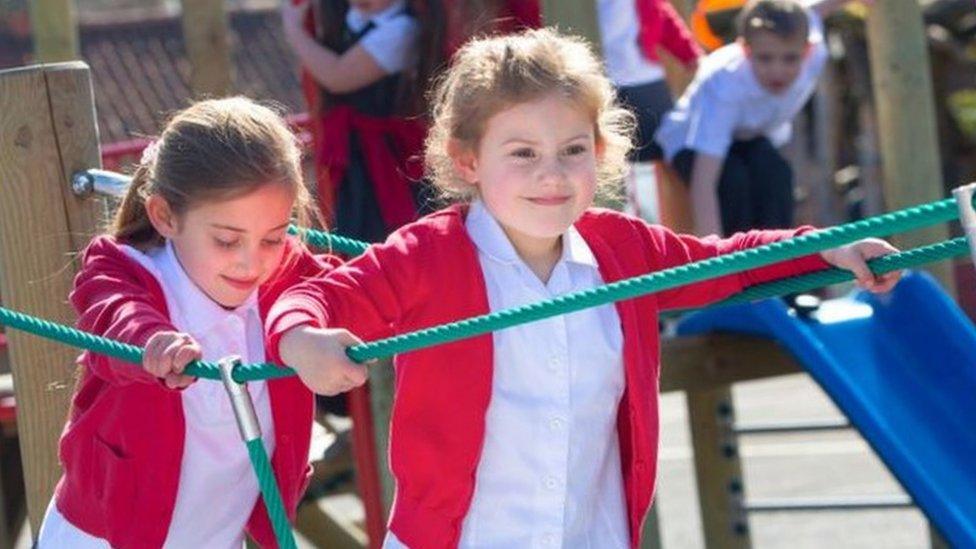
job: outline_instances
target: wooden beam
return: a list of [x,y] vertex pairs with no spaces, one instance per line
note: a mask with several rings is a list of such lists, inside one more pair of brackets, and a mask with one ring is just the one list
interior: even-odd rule
[[548,26],[557,26],[562,31],[582,36],[588,40],[598,55],[602,50],[601,41],[595,0],[543,0],[542,4],[544,24]]
[[[746,381],[802,372],[801,368],[789,354],[773,341],[753,336],[718,335],[683,337],[662,341],[660,392],[707,390],[728,385],[734,382]],[[748,362],[743,362],[743,357],[748,357]]]
[[[96,227],[97,201],[75,199],[68,182],[71,172],[100,165],[90,71],[82,61],[0,71],[0,293],[8,307],[57,322],[71,324],[76,316],[66,302],[75,270],[72,258],[81,250]],[[65,420],[74,382],[74,363],[78,350],[11,330],[7,332],[12,370],[17,391],[18,423],[32,531],[36,534],[54,487],[61,474],[57,456],[57,442]]]
[[[878,116],[879,135],[884,176],[883,185],[886,208],[892,210],[934,201],[944,197],[943,181],[937,139],[931,71],[920,4],[914,1],[879,2],[870,12],[866,23],[874,95]],[[945,224],[895,237],[894,241],[903,248],[946,239],[949,233]],[[950,295],[956,295],[951,262],[939,262],[928,267]]]
[[186,50],[191,66],[191,89],[196,97],[223,97],[233,92],[233,69],[226,11],[223,0],[182,0],[182,25]]
[[29,8],[36,61],[40,63],[48,63],[74,60],[79,58],[79,40],[73,0],[31,0]]

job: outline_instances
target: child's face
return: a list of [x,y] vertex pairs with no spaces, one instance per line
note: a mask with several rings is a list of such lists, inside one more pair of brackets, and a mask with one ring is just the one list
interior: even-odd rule
[[395,0],[349,0],[350,7],[355,8],[367,16],[385,10],[393,4]]
[[242,304],[277,268],[283,256],[285,238],[295,197],[283,184],[265,184],[246,195],[228,200],[205,202],[191,206],[183,215],[174,216],[162,198],[154,196],[147,199],[147,209],[155,227],[163,236],[171,240],[181,264],[191,280],[212,299],[224,307],[233,308]]
[[788,38],[783,38],[773,33],[765,31],[757,31],[748,43],[743,43],[743,47],[749,59],[752,70],[757,80],[763,88],[773,94],[779,94],[785,92],[797,78],[802,70],[803,62],[809,49],[809,45],[806,37]]
[[479,194],[488,209],[500,223],[518,250],[522,244],[542,244],[557,238],[569,228],[592,203],[596,187],[597,146],[595,141],[594,124],[589,115],[577,104],[559,95],[553,94],[534,101],[518,104],[496,114],[488,119],[477,154],[455,155],[455,161],[463,178],[478,187]]

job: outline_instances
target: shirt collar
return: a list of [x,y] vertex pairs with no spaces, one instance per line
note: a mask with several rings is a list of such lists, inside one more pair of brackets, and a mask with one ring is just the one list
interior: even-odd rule
[[252,292],[243,304],[234,309],[226,309],[211,298],[195,283],[188,276],[177,257],[171,241],[167,240],[158,259],[158,265],[160,272],[172,294],[170,298],[179,309],[185,326],[180,326],[193,334],[201,335],[208,332],[216,325],[231,315],[237,316],[246,321],[248,314],[257,314],[257,291]]
[[348,25],[356,32],[360,32],[371,20],[374,24],[379,25],[394,17],[403,11],[406,6],[406,0],[397,0],[386,9],[371,15],[366,15],[358,9],[354,7],[349,9],[346,20]]
[[[480,252],[497,262],[505,264],[514,264],[523,263],[511,242],[498,222],[479,199],[470,205],[465,224],[470,237]],[[560,261],[598,268],[596,259],[588,245],[574,226],[570,226],[562,236],[563,246]]]

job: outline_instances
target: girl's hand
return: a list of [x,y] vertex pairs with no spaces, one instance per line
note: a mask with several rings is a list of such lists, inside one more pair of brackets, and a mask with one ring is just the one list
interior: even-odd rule
[[345,329],[319,329],[306,326],[290,330],[281,337],[279,350],[282,360],[296,371],[305,385],[315,393],[331,396],[348,391],[365,383],[368,378],[367,368],[352,361],[345,353],[348,347],[362,343],[359,339]]
[[821,252],[822,258],[833,266],[853,272],[860,287],[874,293],[883,293],[891,290],[895,285],[902,275],[902,271],[894,271],[876,277],[868,267],[866,261],[899,251],[885,240],[870,238],[847,245]]
[[182,389],[193,383],[197,378],[181,374],[188,363],[202,358],[202,350],[195,340],[187,334],[167,331],[162,331],[152,335],[147,342],[143,357],[143,367],[153,375],[163,380],[166,386],[172,389]]
[[309,0],[302,0],[296,4],[292,4],[292,0],[283,0],[281,8],[282,23],[284,28],[287,32],[303,31],[303,27],[307,12],[310,5]]

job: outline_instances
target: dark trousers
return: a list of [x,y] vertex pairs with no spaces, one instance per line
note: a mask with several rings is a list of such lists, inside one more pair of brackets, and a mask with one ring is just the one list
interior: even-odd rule
[[[718,185],[718,198],[720,210],[722,231],[726,235],[745,230],[760,228],[788,228],[793,226],[794,201],[793,196],[793,170],[786,160],[767,138],[762,137],[744,141],[735,141],[730,148],[723,164]],[[673,159],[672,166],[686,183],[690,183],[696,152],[689,149],[682,149]]]

